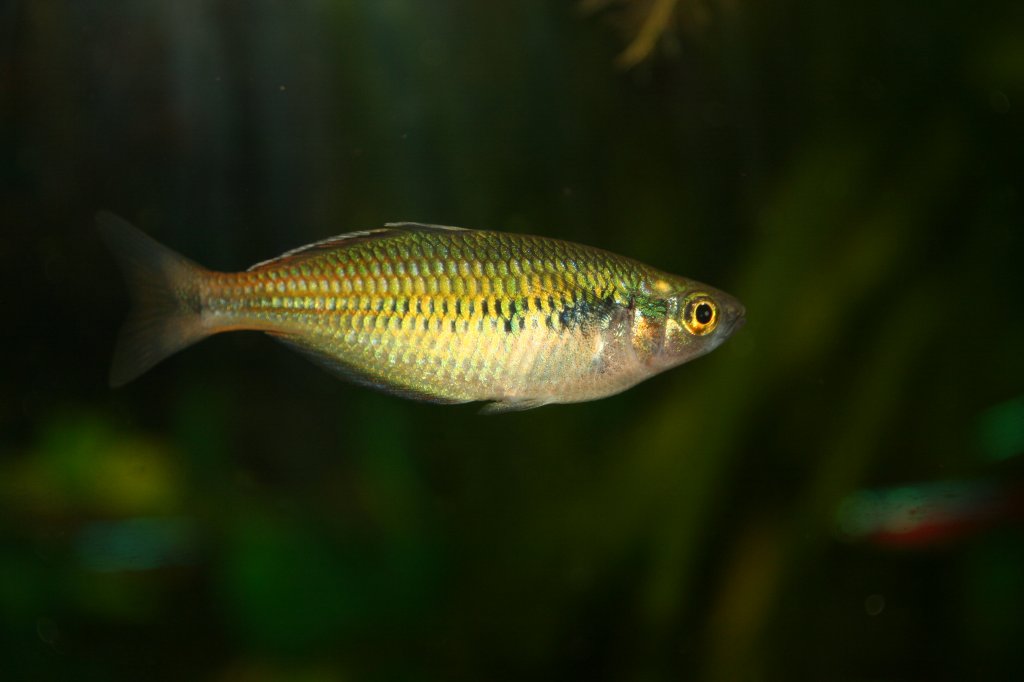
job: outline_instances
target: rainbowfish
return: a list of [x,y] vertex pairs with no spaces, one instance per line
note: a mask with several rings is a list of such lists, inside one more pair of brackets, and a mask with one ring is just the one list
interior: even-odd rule
[[235,274],[208,270],[165,247],[115,215],[103,212],[97,215],[99,231],[120,263],[135,305],[118,338],[110,375],[111,386],[122,386],[172,354],[212,334],[235,330],[260,330],[276,338],[351,381],[404,397],[438,403],[489,401],[486,412],[521,410],[548,404],[588,401],[616,394],[652,376],[715,349],[744,323],[744,308],[736,299],[714,288],[599,249],[550,238],[411,223],[393,223],[379,229],[349,233],[304,246]]

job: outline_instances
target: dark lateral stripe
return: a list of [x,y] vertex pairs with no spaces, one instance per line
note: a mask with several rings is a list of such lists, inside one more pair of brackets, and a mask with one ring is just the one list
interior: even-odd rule
[[582,297],[563,300],[559,310],[551,316],[557,315],[558,324],[563,328],[568,329],[600,320],[610,314],[615,305],[614,297],[600,298]]

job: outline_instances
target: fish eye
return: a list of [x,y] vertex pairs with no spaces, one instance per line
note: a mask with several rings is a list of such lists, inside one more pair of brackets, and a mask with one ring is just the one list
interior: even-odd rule
[[718,318],[718,308],[714,301],[705,295],[695,295],[688,300],[684,308],[683,323],[687,331],[696,336],[700,336],[710,333],[716,326]]

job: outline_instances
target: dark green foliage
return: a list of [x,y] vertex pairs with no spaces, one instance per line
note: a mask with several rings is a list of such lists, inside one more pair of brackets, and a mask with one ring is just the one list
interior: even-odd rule
[[[427,680],[702,680],[1015,679],[1024,663],[1021,397],[1024,393],[1024,154],[1024,4],[1017,2],[703,2],[703,21],[672,28],[650,59],[627,72],[614,66],[626,42],[615,14],[582,15],[571,1],[148,2],[39,0],[0,10],[0,312],[0,676],[4,679]],[[416,405],[343,384],[255,333],[213,338],[116,392],[105,385],[112,347],[129,300],[91,221],[96,209],[110,209],[213,269],[236,269],[326,236],[406,220],[538,234],[590,244],[720,286],[746,304],[747,326],[714,354],[603,401],[481,418],[473,406]],[[892,507],[907,513],[886,525],[880,515]]]

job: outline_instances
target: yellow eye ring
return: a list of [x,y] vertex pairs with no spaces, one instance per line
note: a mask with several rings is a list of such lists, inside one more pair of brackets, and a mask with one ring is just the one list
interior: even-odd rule
[[689,333],[695,336],[705,335],[713,331],[717,325],[719,315],[716,303],[709,296],[702,294],[697,294],[688,298],[684,306],[682,319],[683,325]]

